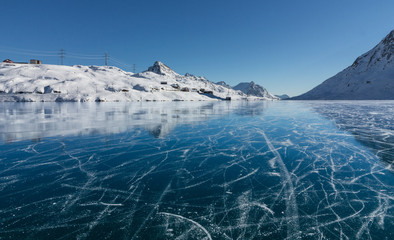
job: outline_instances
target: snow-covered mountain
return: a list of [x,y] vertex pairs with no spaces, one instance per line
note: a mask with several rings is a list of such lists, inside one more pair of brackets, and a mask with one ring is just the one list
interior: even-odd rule
[[352,65],[347,68],[336,75],[328,79],[310,91],[292,99],[299,100],[374,100],[394,100],[394,29],[377,45],[371,50],[357,58]]
[[251,82],[246,82],[240,83],[234,87],[232,88],[235,90],[239,90],[249,96],[254,96],[261,97],[269,99],[279,99],[279,98],[271,94],[263,87],[257,84],[256,85],[253,81]]
[[283,95],[274,95],[277,97],[282,100],[288,99],[291,97],[286,94],[281,94]]
[[270,96],[248,96],[240,91],[235,90],[212,82],[203,77],[198,77],[190,74],[180,75],[164,64],[158,61],[146,71],[135,74],[130,72],[126,72],[118,68],[109,66],[67,66],[36,64],[0,63],[0,102],[9,101],[102,101],[173,101],[180,100],[193,101],[216,100],[225,99],[229,97],[233,100],[244,99],[244,98],[253,99],[271,100]]

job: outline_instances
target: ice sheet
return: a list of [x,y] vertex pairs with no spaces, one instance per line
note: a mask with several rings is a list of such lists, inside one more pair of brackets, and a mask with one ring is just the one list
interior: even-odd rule
[[[390,162],[392,155],[382,158],[382,141],[386,152],[394,151],[392,137],[378,137],[379,144],[365,144],[357,136],[385,136],[394,125],[391,117],[379,117],[392,110],[394,102],[387,102],[383,105],[375,102],[363,103],[353,106],[348,102],[337,103],[303,102],[200,102],[196,103],[135,104],[125,103],[99,104],[66,103],[58,104],[1,104],[0,125],[1,129],[0,184],[0,239],[7,239],[279,239],[391,239],[394,234],[393,221],[394,176]],[[346,127],[358,116],[375,116],[364,118],[350,129]]]

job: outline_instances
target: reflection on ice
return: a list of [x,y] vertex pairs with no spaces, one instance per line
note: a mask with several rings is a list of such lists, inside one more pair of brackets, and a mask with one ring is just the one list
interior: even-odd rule
[[[341,128],[341,119],[329,104],[290,102],[263,102],[200,103],[107,104],[42,104],[1,105],[1,139],[7,143],[0,145],[0,239],[248,239],[391,239],[394,234],[393,222],[394,176],[391,167],[381,163],[381,148],[367,147],[355,140],[352,129]],[[378,138],[383,142],[388,139],[384,149],[392,151],[390,138]],[[376,106],[373,111],[378,114],[389,110]],[[346,104],[336,104],[336,108],[347,109]],[[385,122],[393,126],[392,118],[385,118]],[[364,125],[375,126],[379,124],[364,121]],[[335,119],[336,124],[320,115]],[[29,141],[38,137],[41,141]]]
[[147,129],[150,133],[156,137],[162,137],[167,135],[178,124],[190,124],[194,122],[203,121],[209,116],[213,116],[217,113],[222,113],[227,111],[226,103],[216,104],[204,102],[190,103],[183,103],[181,102],[172,104],[160,102],[152,103],[69,103],[65,104],[53,103],[2,103],[0,115],[0,139],[6,142],[10,142],[31,139],[41,139],[47,137],[57,136],[101,134],[112,134],[125,132],[130,128],[136,128],[141,127]]
[[76,135],[107,134],[112,134],[125,132],[130,128],[145,128],[155,137],[163,137],[169,134],[177,124],[192,124],[195,122],[204,121],[210,118],[216,118],[227,114],[231,111],[241,115],[260,115],[263,111],[266,102],[244,102],[240,101],[231,104],[231,110],[229,102],[178,102],[170,103],[166,102],[140,103],[25,103],[0,103],[0,140],[10,142],[30,139],[33,140],[39,140],[45,137]]

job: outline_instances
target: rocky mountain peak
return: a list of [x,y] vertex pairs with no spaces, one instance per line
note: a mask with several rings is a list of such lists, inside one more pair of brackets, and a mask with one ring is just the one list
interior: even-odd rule
[[164,75],[179,75],[169,67],[163,63],[159,61],[156,61],[153,66],[149,67],[147,71],[153,72],[157,74]]
[[394,44],[394,30],[392,30],[382,41],[382,43],[386,45],[390,45],[393,46]]
[[387,64],[393,63],[392,59],[394,55],[394,30],[393,30],[378,44],[372,49],[366,53],[357,58],[354,62],[351,67],[356,68],[360,67],[363,68],[369,68],[376,65],[380,65],[382,67],[380,68],[385,68]]

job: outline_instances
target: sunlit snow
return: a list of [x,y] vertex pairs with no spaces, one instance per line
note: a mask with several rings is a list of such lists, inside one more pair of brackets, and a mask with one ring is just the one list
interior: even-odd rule
[[236,90],[212,82],[203,77],[198,77],[190,74],[180,75],[161,62],[156,62],[148,70],[141,73],[126,72],[116,67],[108,66],[68,66],[37,64],[20,64],[0,63],[0,102],[107,102],[150,101],[201,101],[224,100],[230,98],[234,100],[246,99],[251,100],[277,100],[277,98],[266,91],[254,91],[252,95],[248,95]]

